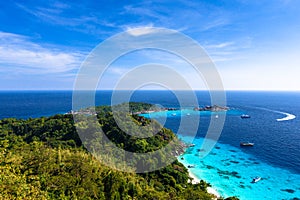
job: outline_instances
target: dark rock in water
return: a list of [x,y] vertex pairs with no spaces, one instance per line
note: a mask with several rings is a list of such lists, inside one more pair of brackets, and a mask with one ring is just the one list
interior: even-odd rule
[[241,176],[237,174],[239,173],[235,171],[229,172],[230,171],[226,171],[218,170],[218,174],[222,175],[231,176],[237,178],[241,178]]
[[215,153],[210,153],[210,155],[218,155]]
[[245,186],[251,189],[253,188],[249,185]]
[[187,149],[185,152],[185,154],[191,154],[192,152],[192,150]]
[[228,150],[231,152],[238,152],[235,150]]
[[221,148],[217,146],[214,148],[219,149]]
[[290,193],[294,193],[296,191],[292,189],[281,189],[281,191],[284,191]]
[[209,169],[214,169],[214,167],[209,165],[207,165],[206,168]]
[[258,162],[253,162],[253,164],[261,164]]
[[238,164],[240,162],[236,161],[229,161],[232,163]]
[[290,200],[300,200],[300,198],[294,197],[294,198]]
[[230,160],[231,159],[222,159],[224,160],[220,160],[223,162]]
[[246,187],[243,185],[239,185],[239,187],[244,189]]
[[234,171],[230,173],[233,175],[237,175],[239,173]]
[[229,110],[229,107],[220,106],[216,105],[213,105],[213,106],[197,107],[196,107],[192,110],[199,111],[210,111],[212,112],[225,111]]
[[197,152],[205,152],[205,149],[197,149]]

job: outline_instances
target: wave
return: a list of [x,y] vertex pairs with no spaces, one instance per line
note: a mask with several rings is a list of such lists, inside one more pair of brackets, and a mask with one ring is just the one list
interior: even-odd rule
[[296,118],[296,116],[292,114],[280,111],[272,110],[267,108],[255,107],[254,108],[262,110],[264,110],[272,112],[281,114],[286,115],[285,117],[276,119],[278,121],[285,121],[292,120]]
[[285,121],[294,119],[297,117],[295,115],[288,113],[277,111],[275,112],[280,113],[285,115],[287,116],[283,118],[275,119],[278,121]]

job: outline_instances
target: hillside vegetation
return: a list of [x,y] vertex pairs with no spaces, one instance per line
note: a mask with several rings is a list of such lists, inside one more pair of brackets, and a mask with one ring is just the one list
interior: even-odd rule
[[[212,199],[211,195],[206,192],[207,183],[203,182],[193,185],[188,182],[188,171],[182,164],[177,161],[159,170],[141,174],[130,172],[122,172],[111,168],[99,161],[84,148],[74,126],[91,131],[94,128],[83,124],[74,124],[73,115],[54,115],[56,116],[24,120],[11,118],[0,120],[0,199],[116,199]],[[149,152],[166,145],[168,141],[176,137],[170,130],[162,128],[159,133],[150,138],[140,139],[129,136],[119,129],[112,115],[111,108],[106,106],[97,107],[97,119],[107,137],[119,147],[134,152]],[[144,118],[127,114],[138,125],[145,126],[151,122]],[[133,103],[130,108],[135,111],[150,108],[150,104]],[[98,138],[92,138],[90,142],[97,143]],[[148,162],[155,164],[156,160]],[[91,116],[84,116],[87,120]],[[145,161],[145,165],[150,164]]]

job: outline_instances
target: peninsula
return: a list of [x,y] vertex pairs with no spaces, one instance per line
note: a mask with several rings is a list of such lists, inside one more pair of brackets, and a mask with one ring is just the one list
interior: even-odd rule
[[[73,114],[60,114],[49,117],[31,118],[25,120],[12,118],[0,120],[0,132],[1,170],[0,191],[2,199],[15,199],[19,198],[28,199],[183,199],[214,199],[215,195],[209,193],[208,184],[204,181],[194,184],[190,183],[189,170],[175,158],[173,163],[156,171],[138,174],[130,172],[121,172],[108,166],[97,159],[88,152],[78,135],[75,126],[88,132],[98,130],[92,122],[77,124],[73,121]],[[183,153],[185,146],[176,139],[176,135],[170,130],[162,127],[159,133],[152,137],[143,139],[136,138],[128,135],[117,126],[109,106],[96,107],[97,118],[105,134],[115,145],[128,151],[141,153],[150,152],[162,147],[174,140],[178,142],[177,148],[178,152],[172,156]],[[131,112],[127,114],[137,125],[144,126],[151,120],[135,115],[131,113],[149,109],[151,104],[131,103]],[[101,139],[95,131],[94,137],[89,138],[96,148],[102,148],[98,145]],[[146,160],[140,165],[155,165],[157,160]],[[82,116],[89,120],[94,117],[83,111]],[[113,151],[107,151],[107,156],[112,158]],[[160,125],[154,122],[155,127]],[[80,116],[80,111],[75,114]]]

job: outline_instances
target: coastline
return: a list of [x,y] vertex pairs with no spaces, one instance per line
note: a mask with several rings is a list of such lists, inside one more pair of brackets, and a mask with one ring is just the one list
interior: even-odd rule
[[[188,169],[189,177],[192,178],[192,182],[190,183],[195,184],[200,183],[200,179],[193,174],[187,166],[184,166]],[[207,193],[211,194],[215,196],[215,199],[222,197],[221,196],[217,191],[217,190],[212,187],[207,187]],[[180,161],[179,157],[178,156],[177,159],[180,163],[185,164],[181,162]]]
[[[213,195],[217,198],[220,198],[221,196],[217,191],[217,190],[212,187],[207,187],[207,192]],[[192,184],[196,184],[200,182],[200,179],[195,176],[190,170],[188,170],[190,178],[194,179],[192,180]]]

